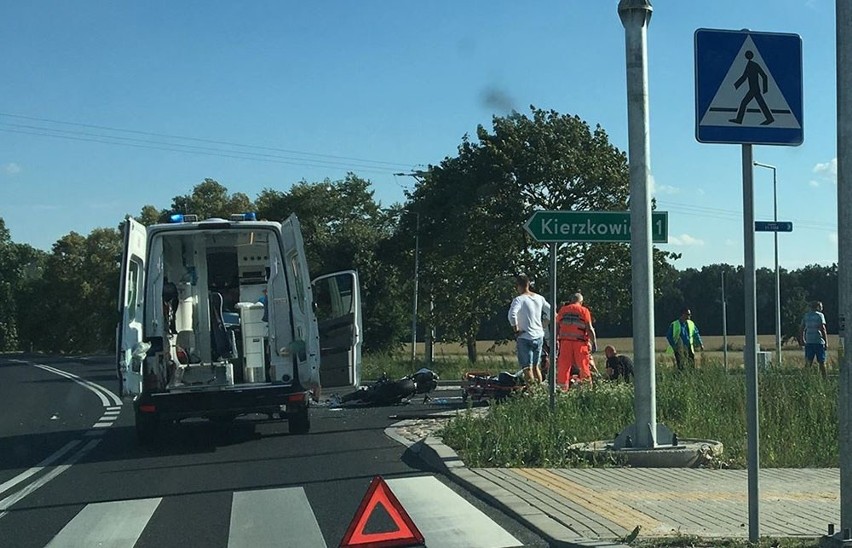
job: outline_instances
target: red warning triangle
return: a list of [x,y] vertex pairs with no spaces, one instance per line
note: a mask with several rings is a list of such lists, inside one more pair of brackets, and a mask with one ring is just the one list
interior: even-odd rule
[[[340,548],[356,547],[362,548],[407,547],[425,545],[424,537],[387,484],[380,476],[375,476],[371,482],[340,544]],[[368,521],[380,503],[397,528],[393,531],[377,533],[369,533],[365,531]]]

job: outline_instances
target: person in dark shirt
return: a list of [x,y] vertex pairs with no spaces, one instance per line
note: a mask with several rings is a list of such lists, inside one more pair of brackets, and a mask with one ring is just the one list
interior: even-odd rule
[[613,346],[609,345],[604,348],[606,359],[606,372],[608,380],[615,380],[622,379],[628,382],[633,378],[633,364],[631,359],[626,356],[618,354],[617,350]]

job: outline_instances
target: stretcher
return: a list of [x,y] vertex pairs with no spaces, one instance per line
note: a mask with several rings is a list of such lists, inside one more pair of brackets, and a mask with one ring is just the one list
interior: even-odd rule
[[496,375],[483,371],[473,371],[465,373],[462,379],[462,399],[464,403],[470,400],[475,402],[484,401],[490,401],[501,402],[526,388],[522,373],[512,374],[507,372],[503,372]]

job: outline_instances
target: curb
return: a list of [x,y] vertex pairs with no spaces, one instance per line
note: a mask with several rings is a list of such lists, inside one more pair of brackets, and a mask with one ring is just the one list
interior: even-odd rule
[[385,429],[385,434],[406,446],[425,463],[451,479],[472,493],[516,519],[545,539],[551,547],[594,547],[605,548],[628,547],[615,541],[589,539],[579,536],[573,531],[555,520],[508,490],[477,475],[467,468],[457,453],[438,438],[430,436],[413,443],[395,432],[397,427],[405,426],[407,421],[400,421]]

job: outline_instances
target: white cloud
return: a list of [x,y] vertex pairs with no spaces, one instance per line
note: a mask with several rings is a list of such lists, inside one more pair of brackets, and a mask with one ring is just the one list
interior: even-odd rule
[[3,171],[8,175],[13,176],[18,174],[22,171],[22,167],[18,164],[14,162],[10,162],[3,166]]
[[655,189],[657,194],[676,194],[680,193],[680,188],[668,185],[658,185]]
[[698,195],[703,196],[705,195],[705,193],[704,189],[700,188],[698,188],[697,191]]
[[836,183],[837,181],[837,159],[836,157],[827,162],[817,163],[812,170],[819,178]]
[[653,174],[651,174],[648,179],[651,195],[656,196],[662,194],[672,195],[680,193],[680,188],[669,185],[663,185],[657,184],[656,180]]
[[703,246],[705,241],[684,233],[679,236],[671,235],[669,237],[669,244],[677,246]]
[[838,236],[836,232],[832,232],[828,234],[828,238],[830,242],[834,244],[838,243]]
[[812,181],[809,181],[809,186],[812,187],[819,187],[820,185],[819,181],[814,180],[810,180]]
[[734,240],[730,239],[726,239],[725,241],[725,245],[728,246],[735,246],[736,244],[736,242]]

